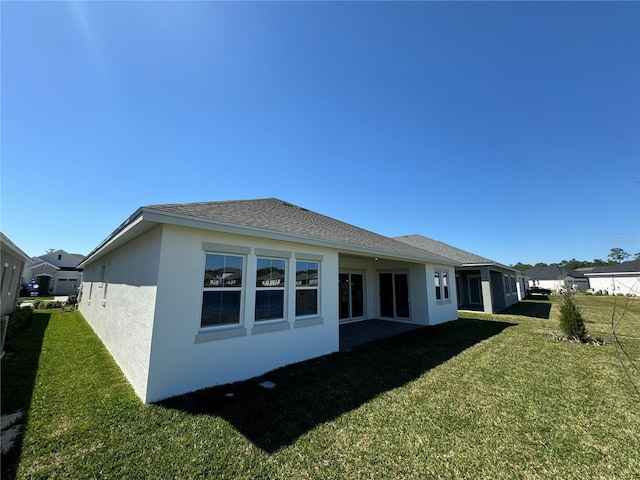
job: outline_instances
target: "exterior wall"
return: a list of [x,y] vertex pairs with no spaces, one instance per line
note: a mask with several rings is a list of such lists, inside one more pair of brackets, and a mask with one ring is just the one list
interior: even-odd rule
[[158,265],[160,256],[162,236],[162,227],[156,227],[107,255],[86,265],[84,272],[79,304],[79,309],[111,354],[136,392],[143,400],[146,396],[153,323],[155,310],[158,275]]
[[491,276],[488,267],[481,267],[481,286],[484,312],[489,314],[493,313],[493,289],[491,285]]
[[[152,402],[198,389],[254,377],[278,367],[337,351],[339,346],[338,307],[338,278],[339,264],[337,251],[299,244],[165,225],[164,229],[158,277],[159,282],[147,389],[142,397],[145,402]],[[265,249],[273,251],[287,259],[288,279],[295,278],[295,259],[320,259],[319,288],[319,316],[295,319],[295,297],[292,281],[285,289],[285,320],[254,322],[255,282],[256,254]],[[236,254],[238,248],[245,249],[245,278],[241,299],[243,309],[240,325],[228,325],[200,328],[205,251]]]
[[518,300],[523,300],[526,296],[526,291],[528,282],[527,282],[526,278],[518,274],[517,279],[517,294]]
[[589,276],[590,287],[595,291],[606,291],[610,295],[625,295],[630,294],[636,296],[640,296],[640,275],[626,274],[615,274],[617,275],[603,276]]
[[[458,319],[458,310],[457,303],[458,293],[456,288],[455,273],[455,269],[453,266],[428,264],[424,268],[426,275],[426,299],[422,290],[415,293],[421,303],[427,305],[428,315],[428,325],[435,325]],[[436,300],[435,291],[435,270],[443,270],[448,272],[450,294],[449,299],[441,300]]]
[[590,280],[581,278],[575,279],[571,277],[566,277],[566,279],[545,280],[541,280],[535,279],[529,280],[529,287],[537,286],[541,288],[549,289],[555,292],[565,288],[565,284],[574,285],[576,286],[578,290],[585,290],[590,288]]
[[5,248],[3,243],[1,254],[1,258],[0,263],[2,279],[0,283],[0,315],[6,315],[12,313],[16,307],[19,295],[21,278],[24,265],[24,259]]
[[530,286],[536,286],[554,291],[559,290],[563,284],[563,280],[530,280],[529,283]]
[[492,298],[492,304],[491,302],[492,311],[487,313],[494,313],[499,311],[505,308],[506,306],[505,283],[504,282],[502,273],[497,271],[490,271],[491,288]]

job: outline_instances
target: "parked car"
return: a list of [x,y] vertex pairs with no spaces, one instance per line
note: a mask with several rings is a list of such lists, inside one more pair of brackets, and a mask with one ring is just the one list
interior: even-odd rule
[[541,295],[549,295],[552,293],[551,290],[539,287],[530,287],[527,293],[530,295],[536,294]]

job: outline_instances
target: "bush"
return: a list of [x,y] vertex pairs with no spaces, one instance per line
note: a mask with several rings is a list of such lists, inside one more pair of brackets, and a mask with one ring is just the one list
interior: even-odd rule
[[17,309],[9,315],[9,319],[5,341],[15,337],[29,326],[33,317],[33,310],[29,307],[23,307]]
[[582,341],[587,339],[588,335],[586,330],[584,318],[579,307],[575,302],[574,295],[571,291],[566,291],[560,298],[560,327],[562,331],[567,337]]
[[61,308],[65,305],[60,301],[48,300],[36,299],[32,304],[34,309],[48,309]]

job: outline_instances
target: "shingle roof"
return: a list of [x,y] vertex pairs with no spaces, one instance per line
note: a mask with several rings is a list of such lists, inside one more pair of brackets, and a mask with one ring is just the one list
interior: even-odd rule
[[545,266],[541,267],[535,267],[522,271],[523,274],[535,280],[556,280],[563,279],[566,275],[576,278],[585,278],[583,274],[574,270],[566,269],[556,266]]
[[323,215],[275,198],[264,199],[175,204],[152,205],[142,208],[221,222],[250,227],[314,239],[322,240],[347,246],[352,246],[427,259],[450,265],[452,260],[435,252],[428,251]]
[[595,267],[589,271],[584,274],[612,273],[635,272],[640,272],[640,258],[635,260],[609,266]]
[[433,252],[462,264],[498,264],[495,261],[452,246],[442,242],[417,234],[395,237],[396,240]]

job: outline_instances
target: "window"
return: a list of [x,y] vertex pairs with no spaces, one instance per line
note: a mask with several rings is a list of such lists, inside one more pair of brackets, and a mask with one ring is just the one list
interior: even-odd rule
[[506,296],[511,294],[511,285],[509,281],[509,277],[508,275],[504,275],[504,288]]
[[441,274],[442,282],[443,296],[445,300],[449,300],[449,289],[448,276],[448,272],[444,270]]
[[436,300],[440,301],[445,300],[449,300],[450,296],[449,287],[449,279],[448,270],[437,270],[434,272],[435,294]]
[[257,258],[256,283],[255,320],[258,321],[278,319],[284,318],[286,264],[285,259]]
[[9,266],[9,264],[8,263],[4,263],[1,281],[2,290],[4,291],[5,287],[6,275],[7,270]]
[[296,316],[318,315],[318,280],[319,262],[311,261],[296,261]]
[[513,294],[516,294],[517,292],[516,276],[511,276],[510,278],[511,286],[511,290]]
[[11,295],[11,289],[13,285],[14,279],[15,269],[16,271],[16,267],[15,264],[12,268],[10,281],[9,282],[8,290],[8,295]]
[[205,257],[205,268],[203,282],[203,295],[201,319],[201,327],[229,324],[235,324],[240,322],[244,257],[240,256],[207,253]]

